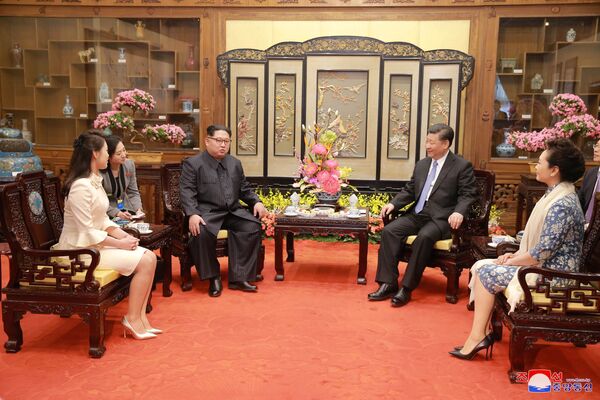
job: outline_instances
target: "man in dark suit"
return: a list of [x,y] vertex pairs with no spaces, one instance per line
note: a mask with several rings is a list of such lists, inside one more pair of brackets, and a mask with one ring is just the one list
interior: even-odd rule
[[[600,171],[598,165],[586,171],[583,178],[583,182],[578,194],[585,217],[586,223],[590,222],[593,213],[594,203],[593,198],[596,192],[600,192]],[[594,155],[593,160],[600,163],[600,139],[594,146]]]
[[[184,212],[189,219],[189,229],[191,236],[189,247],[193,261],[202,280],[209,279],[209,296],[214,297],[220,296],[222,289],[220,274],[220,268],[216,255],[216,245],[217,235],[220,229],[228,230],[229,269],[228,278],[230,289],[255,292],[258,288],[248,282],[255,280],[257,261],[261,243],[261,225],[256,216],[261,218],[267,211],[246,180],[240,160],[228,154],[231,141],[231,132],[229,128],[219,125],[210,125],[207,130],[207,136],[205,140],[206,151],[183,161],[180,182],[180,197]],[[241,199],[253,209],[254,216],[239,203]]]
[[[417,162],[411,179],[399,193],[381,211],[382,217],[413,203],[405,214],[388,224],[383,230],[379,252],[376,280],[380,285],[378,290],[368,295],[370,301],[380,301],[392,297],[392,305],[398,307],[405,305],[410,301],[412,291],[418,286],[424,270],[430,260],[435,241],[450,238],[450,227],[455,229],[460,226],[476,195],[475,179],[471,163],[449,151],[454,138],[454,133],[451,127],[443,124],[437,124],[429,128],[426,141],[427,157]],[[412,245],[412,253],[407,266],[401,287],[398,286],[398,263],[407,239],[411,235],[418,235]]]

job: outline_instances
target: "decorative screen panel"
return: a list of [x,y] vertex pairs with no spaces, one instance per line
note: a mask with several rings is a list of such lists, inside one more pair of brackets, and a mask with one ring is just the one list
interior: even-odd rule
[[303,60],[289,60],[268,60],[268,102],[267,108],[268,112],[267,121],[267,169],[269,177],[293,177],[298,171],[298,160],[295,156],[300,156],[301,146],[303,67]]
[[231,63],[230,75],[231,83],[229,94],[228,125],[232,131],[232,142],[230,152],[233,156],[239,158],[243,165],[245,174],[249,176],[264,176],[264,138],[265,126],[264,122],[265,98],[264,88],[265,82],[264,71],[265,73],[264,63]]
[[380,58],[376,56],[319,55],[307,57],[306,66],[306,120],[310,125],[315,121],[323,122],[328,116],[329,108],[334,114],[336,110],[342,121],[338,134],[342,136],[346,144],[345,150],[340,152],[339,158],[342,166],[352,168],[351,179],[376,179],[377,161],[377,135],[379,107]]
[[455,136],[450,150],[454,152],[456,151],[458,141],[459,103],[461,68],[461,63],[446,63],[444,64],[425,64],[423,68],[423,73],[421,115],[421,122],[419,144],[419,157],[422,158],[426,156],[425,147],[425,142],[428,128],[432,125],[438,123],[445,123],[454,129]]
[[[337,156],[341,165],[352,168],[351,181],[369,180],[404,181],[409,179],[417,160],[426,156],[424,146],[427,128],[434,123],[447,123],[457,132],[461,93],[473,76],[474,58],[460,51],[445,49],[424,51],[416,46],[403,42],[383,42],[372,38],[352,36],[333,36],[310,39],[304,42],[281,42],[265,50],[233,49],[217,57],[217,72],[228,92],[228,122],[233,131],[232,154],[240,158],[248,176],[279,177],[294,177],[298,168],[298,157],[304,157],[302,124],[328,126],[328,120],[336,121],[331,127],[344,143]],[[457,148],[458,138],[456,134],[451,150]]]
[[237,98],[236,117],[235,122],[237,127],[235,136],[236,150],[236,154],[241,155],[257,155],[257,146],[258,118],[257,114],[258,102],[258,78],[245,78],[237,77]]
[[[315,94],[317,98],[317,121],[320,126],[327,126],[330,122],[330,115],[334,116],[337,111],[337,117],[341,118],[341,124],[337,133],[342,147],[337,158],[366,158],[366,120],[368,104],[367,98],[369,77],[367,71],[332,71],[318,70],[317,75],[317,90]],[[334,113],[329,112],[334,109]]]
[[416,153],[418,133],[417,129],[418,123],[419,89],[421,64],[419,60],[385,60],[383,70],[382,126],[380,170],[380,179],[387,180],[400,180],[405,181],[410,179],[416,160]]
[[296,113],[295,100],[296,90],[296,80],[297,76],[294,74],[275,74],[273,91],[275,100],[273,105],[274,121],[274,133],[273,137],[274,143],[274,156],[294,156],[296,129],[295,121]]

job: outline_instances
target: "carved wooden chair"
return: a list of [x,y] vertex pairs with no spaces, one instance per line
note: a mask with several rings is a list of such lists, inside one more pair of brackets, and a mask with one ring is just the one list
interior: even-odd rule
[[[128,295],[130,277],[125,277],[110,269],[96,269],[101,258],[98,250],[91,248],[72,250],[49,250],[59,239],[63,224],[63,206],[59,178],[49,178],[42,172],[20,175],[15,182],[0,187],[0,228],[8,241],[12,255],[8,285],[1,290],[6,296],[2,304],[2,313],[4,329],[8,337],[4,347],[9,354],[19,352],[23,343],[23,333],[19,322],[26,312],[41,314],[55,314],[65,318],[78,313],[89,326],[89,356],[99,359],[104,353],[105,316],[109,307],[116,304]],[[83,255],[92,259],[88,266],[83,261]]]
[[[579,347],[583,347],[587,344],[594,344],[600,342],[600,194],[596,194],[595,212],[584,238],[582,258],[580,264],[580,272],[576,273],[561,272],[544,268],[526,267],[519,269],[518,278],[524,293],[524,297],[511,314],[505,293],[497,293],[492,321],[495,336],[499,341],[502,337],[503,323],[510,330],[509,349],[510,368],[507,372],[511,383],[527,382],[525,363],[525,353],[535,350],[533,344],[539,339],[556,342],[570,342]],[[564,278],[572,280],[573,284],[566,287],[550,287],[550,281],[555,278]],[[525,276],[531,273],[540,274],[539,279],[534,287],[528,287]],[[508,251],[513,251],[517,248],[508,244],[498,245],[498,255]]]
[[[172,255],[178,257],[180,261],[181,285],[183,291],[188,291],[192,289],[192,285],[191,268],[193,264],[190,253],[187,248],[189,237],[187,220],[182,209],[180,199],[179,185],[181,173],[181,163],[164,164],[161,168],[161,184],[163,192],[164,216],[164,224],[175,226],[175,234],[172,240]],[[222,230],[218,232],[217,241],[217,257],[228,256],[227,237],[227,230]],[[264,245],[261,245],[258,260],[256,281],[263,280],[262,273],[264,265]]]
[[[460,228],[451,230],[452,238],[438,241],[434,244],[433,256],[428,267],[439,267],[447,278],[446,297],[447,302],[454,304],[458,302],[459,278],[462,270],[470,268],[474,261],[472,250],[471,238],[475,236],[488,235],[488,222],[492,203],[495,180],[495,174],[491,171],[475,169],[474,173],[477,187],[477,195],[476,200],[472,205]],[[416,238],[416,234],[408,237],[401,260],[407,262],[411,254],[411,245]],[[388,223],[399,215],[393,212],[389,217],[384,218],[384,224]]]

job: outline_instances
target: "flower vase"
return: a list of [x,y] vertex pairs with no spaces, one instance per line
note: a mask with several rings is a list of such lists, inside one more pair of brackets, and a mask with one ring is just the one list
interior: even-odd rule
[[65,117],[72,117],[74,113],[74,110],[70,100],[70,96],[66,94],[65,98],[65,102],[62,110]]
[[516,149],[514,145],[508,143],[508,139],[510,135],[510,129],[505,127],[504,132],[504,142],[496,146],[496,152],[499,158],[500,157],[512,157],[516,154]]
[[11,47],[10,52],[12,57],[13,67],[18,68],[22,68],[23,51],[19,43],[14,43],[12,49]]
[[190,45],[188,51],[188,57],[185,62],[185,69],[189,71],[196,70],[196,63],[194,55],[194,47],[196,46]]
[[330,194],[326,192],[320,191],[322,192],[316,192],[315,194],[319,203],[315,206],[323,206],[334,207],[336,206],[341,194],[341,192],[337,192],[336,194]]

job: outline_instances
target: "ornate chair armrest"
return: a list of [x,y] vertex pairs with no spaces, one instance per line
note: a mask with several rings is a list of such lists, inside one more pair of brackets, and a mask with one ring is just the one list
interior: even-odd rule
[[384,226],[388,224],[397,218],[400,214],[400,210],[393,210],[393,211],[386,215],[382,217],[382,219]]
[[[86,268],[87,270],[85,280],[86,283],[90,283],[95,280],[93,274],[100,261],[100,255],[99,250],[92,248],[86,248],[67,250],[45,250],[25,248],[21,250],[23,255],[33,258],[44,259],[51,265],[51,258],[58,257],[68,257],[71,263],[71,269],[73,266],[73,260],[79,260],[79,256],[83,255],[87,255],[91,257],[91,260],[89,264]],[[76,272],[72,271],[70,272],[73,274]]]
[[[571,272],[553,270],[545,268],[533,267],[524,267],[519,269],[518,274],[519,283],[524,293],[525,298],[524,302],[527,310],[532,310],[533,306],[532,289],[538,289],[539,292],[545,292],[547,297],[549,297],[548,293],[547,284],[543,282],[539,282],[533,287],[528,286],[526,279],[527,274],[537,274],[543,277],[543,281],[548,281],[554,278],[561,278],[576,281],[575,285],[570,286],[571,289],[578,290],[582,290],[581,285],[584,284],[589,285],[593,282],[600,283],[600,274],[589,273]],[[591,290],[593,296],[600,296],[600,290],[591,286],[585,290]],[[566,297],[561,299],[565,304],[563,311],[566,310],[566,304],[568,304],[570,299]]]

